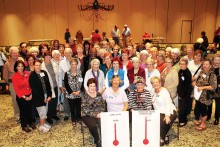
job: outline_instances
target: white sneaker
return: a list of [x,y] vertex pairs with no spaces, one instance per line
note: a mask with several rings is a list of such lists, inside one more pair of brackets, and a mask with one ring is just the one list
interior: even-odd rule
[[39,127],[40,132],[41,131],[44,132],[48,132],[49,130],[49,129],[42,125]]
[[47,129],[51,129],[51,126],[48,124],[44,123],[44,127],[49,128]]

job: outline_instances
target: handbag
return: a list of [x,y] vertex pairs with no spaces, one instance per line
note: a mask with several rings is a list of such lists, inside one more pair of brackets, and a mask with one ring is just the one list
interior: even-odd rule
[[[219,88],[218,87],[216,92],[216,90],[207,90],[206,93],[206,98],[210,100],[211,99],[219,99],[220,98],[219,91],[218,93]],[[208,82],[209,84],[211,74],[211,72],[209,76]]]

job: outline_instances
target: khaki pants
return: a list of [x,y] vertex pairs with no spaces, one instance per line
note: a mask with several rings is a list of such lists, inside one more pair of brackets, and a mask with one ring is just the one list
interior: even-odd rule
[[20,112],[16,99],[16,95],[14,90],[13,85],[12,83],[9,83],[9,88],[12,99],[12,104],[14,111],[14,117],[17,119],[21,118],[20,117]]
[[122,40],[123,38],[123,47],[127,47],[127,43],[130,43],[130,36],[123,36]]

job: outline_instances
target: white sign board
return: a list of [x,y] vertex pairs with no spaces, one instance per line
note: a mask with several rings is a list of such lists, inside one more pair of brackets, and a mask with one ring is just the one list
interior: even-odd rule
[[123,111],[119,112],[102,112],[101,115],[101,130],[102,146],[105,147],[130,147],[129,122],[129,116],[127,111]]
[[159,147],[160,145],[160,113],[159,111],[149,110],[151,111],[144,110],[142,111],[132,111],[132,147]]

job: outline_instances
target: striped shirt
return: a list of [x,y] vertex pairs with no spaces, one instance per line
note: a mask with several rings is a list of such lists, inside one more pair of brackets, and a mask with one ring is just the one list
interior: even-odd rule
[[150,92],[148,90],[144,90],[144,92],[138,92],[135,90],[133,91],[131,91],[128,96],[128,100],[129,108],[135,110],[151,110],[152,108],[152,98]]

